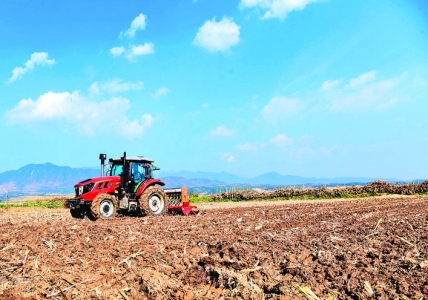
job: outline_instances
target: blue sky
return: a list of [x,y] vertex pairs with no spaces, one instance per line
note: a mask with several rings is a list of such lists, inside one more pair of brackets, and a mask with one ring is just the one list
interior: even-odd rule
[[0,164],[0,172],[18,168],[26,164],[47,162],[75,167],[96,166],[99,152],[118,157],[125,151],[130,155],[143,155],[153,158],[163,170],[224,171],[249,177],[272,171],[292,175],[325,177],[356,176],[409,179],[428,178],[428,5],[427,1],[393,0],[371,1],[325,0],[244,0],[110,1],[6,1],[0,3],[0,53],[0,137],[2,141]]

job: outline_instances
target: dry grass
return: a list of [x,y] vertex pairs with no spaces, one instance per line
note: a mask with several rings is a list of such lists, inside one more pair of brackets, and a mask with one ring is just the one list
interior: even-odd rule
[[257,199],[271,199],[275,198],[292,199],[319,199],[342,198],[349,198],[371,196],[375,196],[387,194],[400,195],[411,195],[428,193],[428,180],[418,184],[413,183],[399,184],[392,184],[382,181],[376,181],[363,186],[350,186],[327,188],[329,187],[324,186],[316,188],[296,188],[292,187],[286,188],[282,188],[272,191],[237,190],[232,192],[225,192],[218,194],[210,195],[210,199],[213,201],[220,201],[224,199],[233,199],[239,201]]

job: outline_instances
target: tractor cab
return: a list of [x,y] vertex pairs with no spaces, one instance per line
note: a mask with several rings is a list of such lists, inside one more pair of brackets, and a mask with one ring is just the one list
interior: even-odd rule
[[113,158],[109,159],[110,168],[107,172],[107,176],[120,176],[122,180],[122,186],[130,193],[136,193],[142,183],[148,180],[153,179],[153,170],[160,170],[159,168],[153,165],[153,160],[146,158],[142,156],[129,156],[131,157],[119,158]]

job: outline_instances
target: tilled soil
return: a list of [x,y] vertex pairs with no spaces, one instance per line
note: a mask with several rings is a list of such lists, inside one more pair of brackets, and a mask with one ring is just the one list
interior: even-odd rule
[[428,195],[404,198],[375,198],[346,201],[315,201],[295,203],[284,201],[275,205],[253,204],[222,208],[211,205],[199,215],[189,217],[169,215],[162,217],[119,217],[114,219],[96,221],[72,219],[67,210],[49,210],[13,209],[0,211],[0,298],[7,299],[172,299],[301,299],[305,297],[299,289],[313,294],[322,299],[428,299]]

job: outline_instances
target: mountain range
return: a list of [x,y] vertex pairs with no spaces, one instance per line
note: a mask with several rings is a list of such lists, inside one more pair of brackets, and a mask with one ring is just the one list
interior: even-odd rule
[[[8,192],[12,194],[45,194],[49,193],[62,194],[73,194],[73,185],[86,179],[100,176],[100,168],[73,168],[66,166],[58,166],[51,163],[45,163],[43,164],[30,164],[15,170],[7,171],[0,174],[0,194]],[[174,176],[163,176],[162,180],[166,183],[166,187],[195,186],[209,186],[227,184],[224,182],[202,178],[194,178],[190,179]]]
[[[7,171],[0,174],[0,194],[5,192],[43,194],[49,193],[72,194],[74,184],[86,179],[99,176],[100,172],[99,168],[73,168],[66,166],[58,166],[51,163],[45,163],[43,164],[30,164],[15,170]],[[288,175],[281,175],[275,172],[266,173],[252,178],[248,177],[242,177],[225,172],[216,173],[212,172],[195,172],[187,171],[171,172],[159,171],[154,175],[166,183],[166,187],[177,187],[186,186],[190,188],[203,187],[214,187],[234,184],[247,185],[269,185],[273,186],[282,185],[306,185],[310,186],[354,183],[365,183],[380,179],[390,181],[399,181],[394,179],[376,178],[352,177],[323,178],[294,176]]]
[[[306,184],[310,185],[329,184],[340,184],[356,182],[363,183],[374,181],[380,178],[350,177],[323,178],[311,177],[304,177],[288,175],[282,175],[276,172],[270,172],[252,178],[246,177],[242,177],[225,172],[216,173],[212,172],[193,172],[189,171],[169,172],[164,172],[160,171],[158,174],[160,178],[168,176],[180,177],[188,179],[199,178],[203,178],[223,182],[229,184],[247,184],[251,185],[258,184],[281,185],[299,185]],[[398,181],[395,179],[387,179],[383,178],[382,180],[393,181]]]
[[72,192],[74,184],[88,178],[94,177],[100,175],[100,171],[92,168],[73,168],[65,166],[59,166],[49,163],[42,164],[30,164],[20,168],[17,170],[13,170],[0,173],[0,190],[14,191],[41,192],[48,192],[55,191],[59,192],[64,191]]

